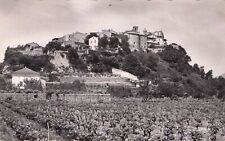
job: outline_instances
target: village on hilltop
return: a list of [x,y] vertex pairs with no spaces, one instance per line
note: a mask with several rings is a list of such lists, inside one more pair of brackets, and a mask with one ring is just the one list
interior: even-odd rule
[[[147,87],[146,91],[156,93],[160,93],[168,85],[172,89],[181,91],[180,95],[192,94],[191,90],[194,90],[199,96],[201,93],[198,88],[190,86],[197,80],[204,82],[212,77],[212,71],[205,73],[204,68],[197,65],[191,66],[189,63],[191,59],[183,47],[174,43],[168,44],[162,31],[149,32],[147,29],[143,29],[143,32],[139,31],[138,26],[133,26],[133,29],[122,32],[117,32],[111,29],[106,29],[99,32],[95,32],[85,33],[77,32],[53,39],[44,47],[32,42],[24,45],[20,45],[15,48],[8,47],[5,53],[4,61],[1,65],[1,72],[7,83],[4,83],[4,89],[12,88],[16,90],[38,89],[40,91],[60,91],[60,93],[78,93],[90,96],[96,94],[101,96],[101,98],[110,99],[111,94],[123,96],[138,96],[139,92]],[[87,99],[96,101],[96,99],[92,97]],[[192,83],[185,82],[191,78]],[[156,94],[156,96],[167,94],[163,92],[163,94]],[[38,82],[29,83],[34,80]],[[6,84],[10,83],[10,87]]]
[[[111,29],[103,30],[100,32],[92,32],[89,34],[85,33],[77,32],[63,36],[64,37],[56,38],[52,39],[53,42],[59,42],[64,47],[67,45],[69,45],[77,50],[79,54],[89,53],[87,52],[90,50],[97,50],[99,46],[99,40],[104,37],[106,37],[109,41],[109,38],[116,37],[120,40],[119,34],[127,35],[128,39],[129,45],[131,51],[141,51],[139,50],[146,51],[151,51],[149,50],[156,52],[161,51],[166,44],[167,46],[167,41],[164,37],[163,31],[148,32],[145,28],[142,33],[139,31],[138,26],[133,26],[133,29],[120,33],[115,31]],[[36,43],[32,42],[25,45],[25,50],[21,51],[22,53],[32,55],[40,55],[44,54],[42,50],[44,49]],[[59,51],[54,51],[55,55],[58,55],[56,54],[61,52]],[[53,54],[53,52],[49,52],[48,54]],[[85,40],[89,40],[86,43]]]
[[[68,72],[74,72],[71,67],[70,62],[66,56],[68,55],[68,50],[64,49],[63,48],[70,47],[76,50],[79,57],[87,55],[92,51],[102,50],[107,51],[114,54],[119,52],[122,48],[120,43],[125,40],[128,44],[129,49],[131,52],[140,51],[147,51],[158,52],[162,51],[164,47],[167,43],[162,31],[148,32],[145,28],[142,33],[139,31],[138,26],[133,26],[133,29],[122,32],[117,32],[111,29],[102,30],[101,32],[92,32],[88,34],[86,33],[77,32],[70,34],[68,34],[62,37],[52,39],[51,43],[56,43],[60,44],[61,48],[60,49],[54,48],[47,50],[43,47],[34,42],[15,48],[16,51],[21,53],[25,55],[37,57],[39,56],[46,55],[53,58],[49,61],[56,67],[58,72],[60,73],[64,72],[63,76],[59,77],[59,81],[63,83],[71,83],[75,80],[79,80],[82,82],[84,82],[89,92],[96,92],[97,88],[101,88],[102,92],[106,93],[106,88],[110,85],[119,85],[139,87],[139,81],[138,76],[135,75],[120,69],[112,68],[111,73],[106,73],[96,74],[79,72],[69,76],[65,75],[65,70]],[[39,73],[29,68],[25,67],[17,71],[12,72],[12,85],[21,89],[25,89],[25,80],[39,80],[44,88],[47,85],[53,83],[59,83],[57,82],[49,82],[49,78],[41,75],[43,68]],[[10,67],[6,65],[3,70],[3,74],[8,74],[7,69]],[[114,47],[109,47],[110,42]],[[88,66],[88,68],[90,71],[92,66]],[[87,58],[83,58],[84,61]],[[105,41],[107,43],[104,45]]]

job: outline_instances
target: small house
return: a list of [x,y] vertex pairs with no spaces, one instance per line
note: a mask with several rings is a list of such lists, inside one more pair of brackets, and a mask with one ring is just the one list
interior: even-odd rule
[[30,69],[25,67],[26,68],[21,69],[17,71],[14,71],[12,74],[12,85],[15,87],[22,89],[24,89],[25,84],[24,81],[27,80],[38,80],[39,82],[40,78],[40,74],[39,73],[34,71]]
[[91,49],[92,50],[96,50],[98,46],[98,37],[93,36],[93,38],[92,36],[89,40],[89,45]]

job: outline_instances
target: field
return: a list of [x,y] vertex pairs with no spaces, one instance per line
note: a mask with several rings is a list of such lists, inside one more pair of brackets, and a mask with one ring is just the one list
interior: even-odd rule
[[36,140],[43,141],[47,140],[62,141],[96,141],[100,140],[127,141],[148,141],[168,141],[172,140],[179,141],[225,141],[225,103],[217,100],[199,100],[188,98],[175,101],[167,99],[155,99],[148,102],[143,102],[139,99],[114,99],[109,103],[69,103],[65,101],[56,101],[34,100],[30,101],[22,100],[13,100],[1,98],[0,105],[0,140],[10,141],[27,140],[35,141]]

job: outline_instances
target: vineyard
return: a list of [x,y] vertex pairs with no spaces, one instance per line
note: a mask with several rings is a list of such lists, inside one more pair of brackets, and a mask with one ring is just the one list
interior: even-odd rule
[[186,98],[178,101],[166,99],[157,100],[146,102],[142,102],[137,99],[132,99],[114,100],[110,103],[82,103],[72,104],[65,101],[40,101],[35,100],[29,101],[21,101],[9,99],[1,99],[0,104],[0,140],[9,141],[24,141],[22,140],[39,141],[93,141],[103,140],[124,141],[168,141],[172,140],[179,141],[225,141],[225,103],[215,100],[206,101]]

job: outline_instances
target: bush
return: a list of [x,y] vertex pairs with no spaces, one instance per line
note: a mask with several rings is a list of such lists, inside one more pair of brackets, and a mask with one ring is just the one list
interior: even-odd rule
[[0,90],[11,90],[12,86],[10,82],[5,79],[4,77],[0,77]]
[[64,93],[66,92],[67,93],[70,91],[86,91],[86,87],[84,83],[82,83],[78,80],[74,80],[73,83],[63,83],[51,84],[47,84],[46,89],[50,91],[60,91]]
[[57,76],[57,74],[49,74],[49,82],[60,82],[60,80]]
[[43,90],[42,85],[40,80],[30,79],[32,80],[26,80],[24,81],[25,85],[25,90],[30,90],[28,89],[32,90],[36,90],[41,91]]
[[131,88],[123,86],[109,86],[108,91],[109,94],[110,92],[111,96],[116,97],[124,98],[127,97],[131,97],[132,95]]
[[178,89],[174,83],[160,83],[158,87],[159,92],[160,96],[171,97],[174,95],[178,95]]
[[7,48],[6,53],[5,51],[5,56],[4,61],[10,65],[11,70],[15,71],[24,67],[25,66],[35,71],[41,71],[42,68],[44,68],[44,70],[50,72],[54,69],[54,65],[50,63],[50,59],[49,56],[45,55],[37,56],[30,56],[22,53],[13,48]]
[[54,92],[53,91],[50,91],[46,92],[46,98],[47,100],[51,100],[52,96]]
[[143,98],[142,101],[145,102],[149,100],[150,99],[151,99],[149,87],[146,85],[145,86],[141,86],[140,89],[140,90],[137,95]]
[[171,98],[171,100],[176,100],[177,101],[179,99],[177,95],[172,95]]
[[189,75],[184,83],[186,89],[186,93],[187,92],[193,96],[191,97],[198,98],[203,98],[205,97],[212,96],[216,93],[215,90],[209,80],[202,79],[200,75],[192,73],[192,74]]
[[128,55],[124,58],[123,67],[122,67],[124,71],[126,71],[137,76],[142,77],[146,75],[147,74],[147,70],[145,66],[142,65],[142,64],[135,55],[131,54]]
[[12,101],[13,97],[12,99],[12,96],[10,96],[6,98],[5,101],[5,102],[9,102]]
[[218,96],[219,99],[225,100],[225,87],[223,90],[219,91]]

